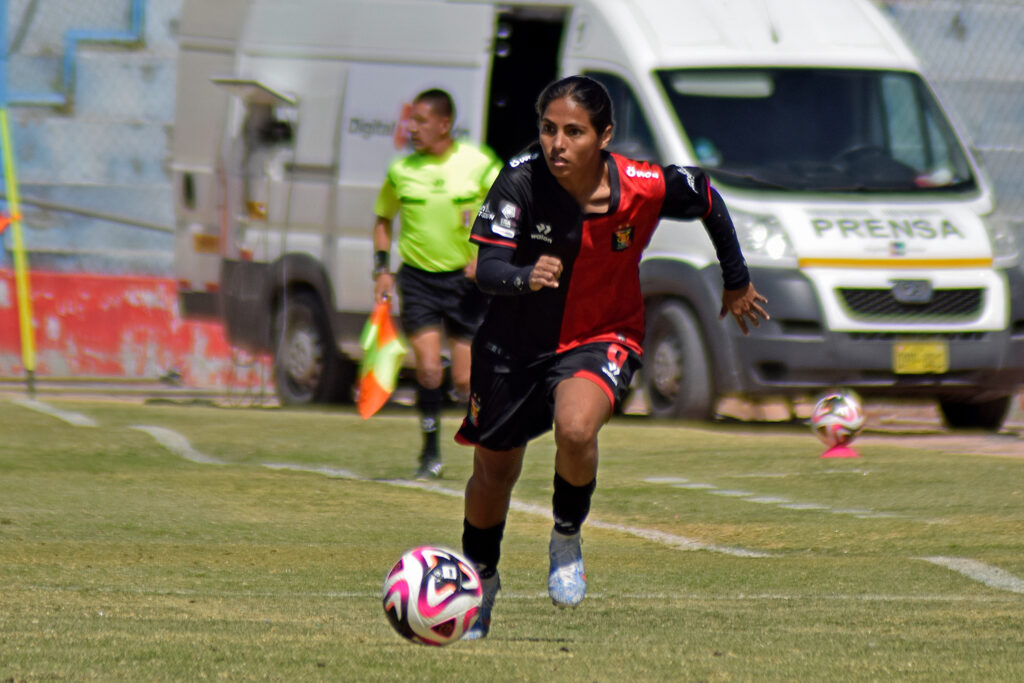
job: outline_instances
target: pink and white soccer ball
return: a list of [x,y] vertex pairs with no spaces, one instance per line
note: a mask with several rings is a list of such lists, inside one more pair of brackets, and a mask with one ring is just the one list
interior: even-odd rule
[[814,406],[810,419],[812,430],[827,447],[833,447],[850,443],[864,426],[865,416],[860,399],[855,392],[848,390],[841,390],[824,394]]
[[454,551],[440,547],[422,546],[406,552],[394,566],[386,578],[383,588],[383,607],[389,621],[396,631],[405,638],[424,644],[437,646],[446,645],[459,640],[476,621],[482,598],[481,581],[471,562]]

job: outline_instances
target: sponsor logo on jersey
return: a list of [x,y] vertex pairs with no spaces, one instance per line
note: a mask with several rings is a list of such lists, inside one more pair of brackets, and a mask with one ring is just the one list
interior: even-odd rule
[[626,224],[619,227],[612,232],[612,250],[617,252],[629,249],[633,245],[634,226]]
[[698,194],[698,191],[696,185],[696,180],[693,174],[684,167],[678,167],[680,171],[685,178],[690,188],[693,193]]
[[549,244],[553,241],[551,236],[552,228],[548,223],[539,223],[535,225],[534,231],[531,235],[531,239],[540,240]]
[[518,220],[521,210],[517,205],[511,202],[502,200],[499,206],[499,210],[491,224],[491,230],[496,234],[509,239],[513,239],[516,237]]
[[495,221],[491,223],[491,229],[493,233],[508,239],[514,239],[516,235],[515,230],[509,227],[505,227],[502,223],[502,221]]
[[484,202],[480,208],[478,213],[478,217],[486,221],[490,221],[494,219],[495,215],[491,209],[488,202]]
[[945,219],[935,221],[923,218],[913,219],[893,219],[853,218],[812,218],[811,223],[817,237],[837,236],[846,239],[881,239],[890,240],[893,246],[907,240],[924,239],[928,240],[954,238],[965,239],[964,233],[950,221]]
[[525,153],[519,156],[514,158],[509,161],[509,165],[511,168],[515,168],[538,157],[536,152],[531,152],[529,153]]
[[640,169],[632,165],[627,166],[625,173],[628,177],[633,178],[652,179],[656,179],[660,177],[660,172],[656,169]]
[[608,345],[607,354],[608,361],[602,367],[602,371],[617,385],[624,364],[628,357],[628,353],[622,346],[613,343]]

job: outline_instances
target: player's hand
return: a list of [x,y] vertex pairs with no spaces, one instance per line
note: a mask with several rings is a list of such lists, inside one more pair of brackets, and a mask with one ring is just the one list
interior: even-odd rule
[[466,278],[471,281],[475,281],[476,275],[477,260],[475,258],[464,267],[463,271]]
[[760,319],[769,320],[770,316],[760,304],[766,303],[767,299],[756,291],[752,283],[748,283],[744,288],[733,290],[723,290],[722,303],[719,318],[723,320],[729,313],[734,317],[743,335],[749,335],[747,320],[755,327],[759,327]]
[[563,269],[561,260],[555,256],[545,255],[541,255],[531,271],[529,279],[529,286],[532,291],[537,291],[544,287],[557,288],[559,285],[559,280]]
[[375,300],[378,304],[388,299],[393,298],[394,286],[394,275],[389,272],[383,272],[375,276],[374,294]]

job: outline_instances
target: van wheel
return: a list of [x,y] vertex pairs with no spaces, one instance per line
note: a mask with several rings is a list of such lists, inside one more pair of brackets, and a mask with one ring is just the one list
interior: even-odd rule
[[939,405],[947,426],[952,429],[972,428],[993,431],[999,430],[1008,413],[1013,396],[1004,396],[989,401],[977,402],[971,402],[948,399],[939,399]]
[[650,414],[655,417],[707,420],[713,417],[713,394],[709,360],[700,329],[691,310],[678,301],[670,301],[662,304],[653,311],[645,343],[645,363],[642,373],[642,382]]
[[287,297],[284,304],[275,314],[274,335],[275,343],[274,374],[277,397],[282,405],[305,405],[311,403],[350,399],[355,367],[337,352],[319,298],[309,292],[303,292]]

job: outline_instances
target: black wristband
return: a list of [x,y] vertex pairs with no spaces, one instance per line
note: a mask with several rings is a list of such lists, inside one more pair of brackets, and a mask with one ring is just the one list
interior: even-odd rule
[[378,250],[374,252],[374,263],[373,272],[374,276],[378,275],[382,273],[389,272],[390,268],[390,251]]

